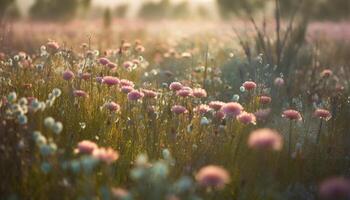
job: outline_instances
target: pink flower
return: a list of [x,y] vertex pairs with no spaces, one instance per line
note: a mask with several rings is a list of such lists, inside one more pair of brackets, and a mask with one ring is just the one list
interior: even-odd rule
[[207,97],[207,93],[204,89],[200,88],[194,88],[192,93],[194,97],[200,98]]
[[123,63],[123,67],[126,69],[128,69],[132,67],[133,65],[133,63],[129,61],[127,61]]
[[231,103],[226,103],[226,104],[222,106],[221,110],[223,111],[226,116],[231,117],[235,117],[239,115],[243,110],[243,108],[241,104],[234,102],[229,102]]
[[192,89],[188,87],[183,87],[183,88],[177,91],[176,94],[178,96],[183,97],[187,97],[192,96]]
[[254,114],[256,117],[258,121],[262,121],[266,119],[270,114],[271,113],[271,109],[269,108],[265,109],[263,109],[257,110]]
[[105,104],[105,107],[111,112],[119,112],[120,108],[119,104],[116,103],[112,101],[113,102],[109,102]]
[[214,115],[215,118],[219,120],[220,120],[224,119],[225,115],[226,114],[222,111],[221,110],[217,111]]
[[247,81],[243,83],[243,87],[248,91],[253,90],[257,87],[256,83],[251,81]]
[[203,115],[209,112],[211,109],[208,105],[202,104],[198,106],[193,110],[196,112],[202,115]]
[[96,82],[101,84],[103,81],[103,77],[97,77],[95,78]]
[[141,92],[137,90],[131,90],[133,91],[129,92],[127,96],[128,100],[132,101],[136,101],[144,97],[144,93]]
[[75,97],[88,97],[88,95],[85,91],[81,90],[74,90],[73,93]]
[[284,80],[281,78],[279,77],[275,79],[274,82],[275,86],[280,87],[282,87],[284,84]]
[[254,124],[255,126],[256,122],[256,118],[254,114],[245,112],[243,111],[242,113],[237,116],[237,120],[240,122],[244,124]]
[[171,110],[172,112],[179,115],[180,114],[187,113],[188,112],[186,108],[182,106],[178,105],[176,105],[172,107]]
[[89,80],[91,76],[91,74],[89,73],[85,73],[81,74],[80,78],[84,80]]
[[300,121],[302,120],[302,116],[301,115],[298,111],[290,109],[288,110],[283,111],[282,116],[282,117],[292,120],[296,120]]
[[273,150],[278,151],[282,149],[283,142],[282,137],[280,134],[275,131],[271,129],[263,128],[265,129],[259,129],[252,132],[249,136],[248,142],[248,146],[253,149],[260,150]]
[[260,96],[259,99],[260,104],[267,104],[271,103],[272,100],[271,97],[267,96]]
[[145,51],[145,47],[144,47],[141,45],[137,45],[135,48],[136,51],[140,52],[144,52]]
[[119,158],[119,154],[111,148],[97,148],[99,149],[94,149],[93,154],[92,152],[93,157],[94,157],[108,164],[110,164],[114,162]]
[[121,79],[120,81],[120,85],[123,86],[129,86],[133,88],[134,87],[134,83],[131,81],[125,79]]
[[111,193],[113,198],[111,199],[118,200],[128,199],[129,195],[130,195],[128,191],[124,189],[120,188],[112,188]]
[[121,82],[120,81],[117,77],[110,76],[106,76],[102,78],[104,79],[101,81],[109,86],[117,85]]
[[79,142],[77,146],[77,149],[75,150],[77,153],[86,154],[92,154],[93,151],[98,148],[97,144],[91,141],[87,140],[82,140],[84,141]]
[[54,41],[51,41],[47,43],[46,46],[47,47],[49,51],[53,52],[57,52],[58,51],[60,47],[58,43]]
[[144,94],[146,98],[156,98],[158,94],[157,92],[151,90],[143,89],[142,91]]
[[109,69],[113,69],[117,67],[117,64],[110,62],[107,64],[107,66]]
[[182,89],[183,85],[179,82],[172,82],[169,87],[169,89],[173,91],[177,91],[181,89]]
[[104,57],[103,57],[99,59],[99,63],[106,66],[107,65],[110,63],[109,59]]
[[213,101],[209,103],[209,107],[215,110],[220,110],[221,109],[224,104],[225,106],[225,103],[220,101]]
[[331,114],[328,110],[322,109],[316,109],[314,113],[315,116],[319,118],[327,121],[332,117]]
[[326,69],[322,71],[320,75],[322,78],[327,78],[331,76],[332,74],[333,76],[333,74],[332,70],[328,69]]
[[63,79],[67,81],[69,81],[73,79],[75,75],[74,74],[73,72],[68,69],[67,70],[63,72]]
[[342,177],[333,177],[335,178],[330,178],[322,182],[319,188],[319,193],[322,198],[322,199],[331,200],[339,200],[343,199],[346,200],[350,198],[350,182],[349,180]]
[[127,94],[128,93],[134,90],[134,88],[130,86],[122,86],[121,89],[122,92]]
[[228,172],[223,168],[218,166],[210,165],[208,166],[202,167],[196,175],[195,178],[198,183],[202,186],[207,187],[212,187],[217,189],[221,189],[225,187],[224,186],[230,182],[230,177]]

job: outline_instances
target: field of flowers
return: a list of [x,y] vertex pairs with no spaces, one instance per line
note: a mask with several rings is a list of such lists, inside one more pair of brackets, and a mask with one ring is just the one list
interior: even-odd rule
[[[150,28],[153,32],[137,28],[138,24],[123,25],[119,30],[97,30],[95,35],[83,34],[76,23],[64,29],[42,25],[42,29],[24,26],[5,36],[15,45],[0,54],[0,199],[102,199],[189,200],[206,199],[273,200],[286,199],[305,200],[328,199],[333,200],[350,199],[350,115],[349,82],[350,44],[343,39],[327,39],[301,25],[275,33],[275,26],[266,31],[252,20],[253,28],[244,32],[244,26],[209,25],[203,30],[194,30],[193,24],[189,24],[180,31],[177,23],[172,27]],[[312,30],[323,31],[318,24],[314,24]],[[332,35],[329,29],[326,33]]]

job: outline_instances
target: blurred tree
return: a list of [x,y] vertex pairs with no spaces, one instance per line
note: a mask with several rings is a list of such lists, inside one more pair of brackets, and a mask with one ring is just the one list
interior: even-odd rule
[[156,2],[145,2],[142,6],[139,12],[139,17],[147,19],[155,19],[166,18],[170,16],[168,15],[171,8],[170,0],[163,0],[158,3]]
[[77,0],[36,0],[32,7],[30,9],[30,13],[31,17],[35,19],[46,20],[68,20],[73,18],[74,17],[80,2]]
[[4,17],[7,10],[10,6],[14,4],[15,0],[0,0],[0,20],[4,18],[2,17]]
[[243,13],[249,12],[250,13],[255,11],[256,9],[264,7],[264,6],[267,1],[265,0],[217,0],[221,16],[226,17],[232,14],[239,15]]
[[128,11],[129,7],[128,4],[120,4],[122,5],[118,5],[115,9],[115,14],[118,18],[122,18],[126,17],[126,15]]
[[104,12],[103,20],[104,24],[104,26],[107,30],[111,25],[112,21],[112,17],[111,12],[109,8],[106,8]]

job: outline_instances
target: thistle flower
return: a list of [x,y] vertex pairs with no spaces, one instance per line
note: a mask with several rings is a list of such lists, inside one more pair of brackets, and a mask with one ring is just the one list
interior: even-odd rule
[[172,107],[171,110],[172,112],[179,115],[180,114],[187,113],[188,112],[186,108],[182,106],[178,105],[176,105]]
[[120,81],[120,85],[123,86],[128,86],[133,88],[134,87],[134,83],[133,82],[126,79],[121,79]]
[[89,73],[82,73],[84,74],[80,74],[80,78],[86,81],[90,79],[91,78],[91,74]]
[[327,78],[333,75],[333,74],[332,70],[328,69],[326,69],[322,71],[320,75],[322,78]]
[[127,190],[120,188],[112,188],[111,192],[112,194],[112,199],[115,200],[124,200],[131,199],[130,196],[129,192]]
[[223,189],[230,181],[229,173],[223,168],[218,166],[210,165],[205,167],[204,167],[199,170],[195,177],[196,180],[199,184],[200,185],[204,187],[210,187],[218,189]]
[[88,95],[85,91],[81,90],[74,90],[73,93],[75,97],[88,97]]
[[133,91],[129,92],[127,96],[128,100],[132,101],[136,101],[144,97],[144,93],[141,92],[137,90],[131,90]]
[[194,112],[196,112],[200,114],[201,115],[203,115],[209,112],[210,110],[211,112],[211,109],[208,105],[202,104],[194,108]]
[[278,151],[282,149],[283,141],[282,136],[278,133],[275,131],[271,129],[263,128],[265,129],[259,129],[252,132],[249,137],[248,142],[248,146],[253,149],[260,150],[271,150]]
[[177,91],[176,94],[178,96],[183,97],[187,97],[192,96],[192,89],[188,87],[183,87],[183,88]]
[[315,110],[314,115],[319,118],[327,121],[332,117],[330,111],[323,109],[319,109],[319,108]]
[[267,96],[260,96],[259,99],[259,103],[262,104],[267,104],[271,103],[272,100],[271,97]]
[[333,177],[335,178],[330,178],[326,180],[321,183],[319,189],[319,193],[322,199],[329,200],[348,200],[350,197],[350,182],[349,180],[342,177]]
[[183,85],[179,82],[172,82],[169,87],[169,89],[173,91],[177,91],[183,88]]
[[123,66],[125,69],[129,69],[134,65],[133,62],[129,61],[125,61],[123,64]]
[[222,106],[221,111],[223,111],[224,114],[229,117],[235,117],[239,115],[243,110],[243,108],[241,104],[234,102],[229,102],[231,103],[226,103],[226,104]]
[[73,72],[70,70],[68,69],[62,73],[64,74],[62,75],[64,80],[69,81],[75,78],[73,77],[75,76]]
[[249,81],[245,81],[247,82],[244,82],[242,86],[246,89],[244,90],[251,91],[249,90],[254,90],[257,86],[255,82]]
[[283,78],[278,77],[278,79],[277,77],[274,81],[274,85],[278,87],[282,87],[284,84],[285,83]]
[[217,110],[216,111],[221,109],[223,105],[224,107],[225,103],[220,101],[212,101],[209,103],[209,107],[213,109],[213,110]]
[[120,81],[117,77],[109,76],[104,76],[102,82],[103,83],[108,85],[109,86],[117,85],[121,82]]
[[52,53],[54,53],[58,51],[59,49],[60,48],[58,43],[54,41],[51,41],[47,43],[46,46],[48,50]]
[[207,93],[204,89],[200,88],[196,88],[194,89],[193,89],[192,93],[194,97],[200,98],[207,97]]
[[61,133],[63,129],[63,124],[60,122],[55,122],[52,127],[52,131],[57,134]]
[[92,154],[95,149],[99,149],[98,148],[97,144],[91,141],[87,140],[82,140],[84,141],[79,142],[75,151],[76,153],[87,154]]
[[115,69],[117,66],[117,64],[110,62],[107,64],[107,67],[110,69]]
[[122,92],[127,94],[128,93],[134,90],[134,88],[130,86],[122,86],[121,89]]
[[102,57],[103,58],[99,58],[99,63],[105,66],[109,64],[110,62],[108,58]]
[[245,112],[244,110],[242,113],[237,116],[237,120],[242,123],[245,124],[254,124],[255,126],[256,122],[256,118],[254,114]]
[[105,107],[111,112],[119,112],[120,108],[119,104],[116,103],[112,101],[113,102],[109,102],[105,104]]
[[290,109],[288,110],[283,111],[282,116],[284,118],[286,118],[290,120],[296,120],[300,121],[302,120],[302,116],[301,115],[298,111]]
[[145,98],[156,98],[158,94],[158,93],[152,90],[142,89],[142,91],[144,94]]
[[269,108],[265,109],[261,109],[257,110],[254,114],[256,117],[258,121],[262,121],[266,119],[269,115],[271,113],[271,109]]
[[111,148],[96,148],[98,149],[94,149],[92,154],[93,156],[94,157],[108,164],[110,164],[114,162],[119,158],[119,154]]

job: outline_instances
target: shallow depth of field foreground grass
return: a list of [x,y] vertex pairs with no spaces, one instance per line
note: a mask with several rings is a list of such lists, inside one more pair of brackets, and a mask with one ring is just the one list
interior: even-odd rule
[[[0,53],[0,199],[102,199],[189,200],[202,199],[277,200],[281,199],[310,200],[317,199],[350,200],[350,140],[349,59],[350,45],[338,40],[330,40],[310,34],[306,21],[301,20],[293,27],[275,22],[284,28],[275,32],[275,27],[261,27],[259,23],[251,20],[252,30],[245,32],[243,26],[233,28],[230,35],[196,32],[185,37],[174,33],[167,36],[140,30],[126,30],[116,33],[111,29],[100,30],[98,37],[77,37],[79,31],[49,39],[39,35],[22,39],[31,45],[26,52],[14,48]],[[39,40],[48,42],[39,45]]]

